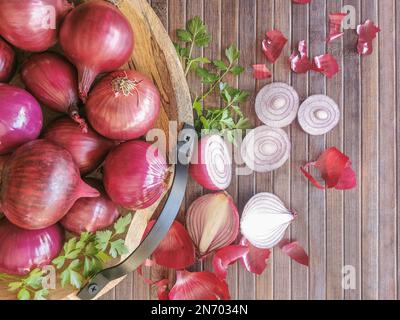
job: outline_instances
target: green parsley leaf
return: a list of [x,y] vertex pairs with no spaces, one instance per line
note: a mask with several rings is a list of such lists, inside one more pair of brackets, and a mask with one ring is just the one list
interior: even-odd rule
[[115,234],[117,235],[125,233],[127,228],[131,223],[132,219],[132,214],[130,213],[123,217],[119,218],[117,222],[114,225]]

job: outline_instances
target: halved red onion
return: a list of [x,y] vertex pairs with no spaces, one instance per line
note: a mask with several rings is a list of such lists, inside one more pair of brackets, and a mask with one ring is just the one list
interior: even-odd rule
[[168,180],[170,173],[165,157],[161,153],[155,146],[143,141],[132,141],[121,144],[110,153],[106,159],[104,167],[104,185],[107,192],[111,199],[118,205],[135,210],[144,209],[148,208],[156,202],[168,188]]
[[37,52],[45,51],[51,47],[56,43],[58,32],[58,27],[63,18],[73,7],[72,1],[64,0],[0,0],[0,34],[10,43],[16,47],[26,51]]
[[305,132],[311,135],[323,135],[329,132],[335,128],[338,124],[340,120],[340,111],[338,106],[336,102],[329,97],[324,95],[314,95],[305,100],[300,107],[298,114],[298,120],[300,125]]
[[241,156],[248,167],[252,170],[260,173],[273,171],[283,166],[289,158],[291,150],[291,144],[287,133],[281,129],[277,128],[272,128],[265,126],[261,126],[255,129],[254,129],[248,133],[243,141],[241,148]]
[[225,192],[208,194],[199,198],[192,203],[187,212],[186,219],[186,227],[192,240],[196,247],[198,255],[201,259],[214,251],[231,244],[237,237],[239,229],[239,216],[236,206],[233,201],[232,197]]
[[97,132],[110,139],[123,141],[136,139],[146,134],[155,124],[159,116],[161,103],[159,91],[151,80],[139,72],[131,70],[116,71],[108,75],[99,81],[91,91],[85,108],[89,122]]
[[99,192],[82,181],[78,168],[69,152],[63,148],[45,140],[35,140],[24,145],[16,150],[7,162],[3,171],[3,179],[1,187],[0,197],[3,212],[12,223],[22,228],[30,230],[42,229],[50,226],[62,219],[77,200],[82,197],[99,197]]
[[55,225],[39,230],[24,230],[12,224],[4,218],[0,222],[0,272],[3,273],[17,275],[24,275],[30,272],[32,269],[50,264],[53,259],[59,254],[63,246],[64,234],[63,230],[59,225]]
[[97,190],[100,194],[100,196],[95,198],[82,198],[77,200],[73,206],[64,217],[61,222],[65,229],[73,233],[78,234],[85,232],[94,232],[108,227],[112,225],[120,215],[117,205],[114,204],[105,192],[101,181],[89,178],[84,181]]
[[51,141],[69,151],[80,170],[81,174],[86,174],[91,172],[97,168],[103,161],[115,143],[101,136],[90,127],[87,127],[87,132],[82,132],[81,128],[72,120],[67,117],[62,117],[51,123],[44,133],[44,139]]
[[207,189],[216,191],[219,190],[224,190],[230,186],[232,175],[232,160],[227,145],[221,136],[217,135],[210,135],[204,137],[199,140],[198,145],[193,154],[192,161],[189,170],[191,177],[202,186]]
[[299,106],[299,98],[298,94],[294,88],[284,83],[273,83],[263,87],[256,96],[255,109],[258,117],[265,125],[275,128],[282,128],[291,124],[296,118]]
[[25,143],[35,139],[39,136],[43,123],[43,115],[39,104],[33,96],[26,91],[18,87],[0,83],[0,155],[9,153]]
[[229,288],[226,282],[222,280],[219,280],[215,274],[210,272],[198,272],[178,271],[176,283],[169,293],[169,299],[172,300],[230,300]]
[[21,77],[28,91],[34,96],[43,104],[55,111],[68,114],[72,119],[80,125],[83,131],[87,130],[86,122],[79,116],[79,100],[78,93],[77,72],[73,65],[68,62],[65,58],[60,55],[53,53],[35,54],[27,60],[22,67],[21,72]]
[[[156,264],[165,267],[178,270],[184,269],[194,264],[195,260],[195,249],[191,239],[187,231],[183,225],[177,221],[174,222],[167,234],[153,253],[152,258]],[[144,237],[148,234],[156,222],[157,221],[153,220],[149,222],[145,232]]]
[[12,47],[8,44],[2,39],[0,37],[0,82],[7,82],[11,77],[14,70],[15,62],[15,53]]
[[241,231],[244,237],[254,246],[261,249],[270,249],[277,245],[284,237],[286,229],[287,229],[297,216],[296,212],[288,210],[281,200],[276,195],[269,193],[259,193],[251,198],[244,208],[241,220]]

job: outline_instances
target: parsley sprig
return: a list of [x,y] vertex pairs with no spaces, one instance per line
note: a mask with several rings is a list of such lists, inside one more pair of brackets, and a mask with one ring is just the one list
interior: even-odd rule
[[[97,231],[96,233],[86,232],[77,237],[72,237],[65,243],[61,254],[52,261],[53,266],[60,271],[60,282],[61,288],[70,285],[79,290],[85,281],[103,269],[105,265],[113,259],[129,252],[122,238],[126,231],[132,220],[132,214],[128,214],[116,221],[112,230]],[[5,274],[0,274],[0,281],[5,281],[8,285],[8,290],[17,293],[18,300],[30,300],[28,299],[43,300],[49,295],[49,290],[43,287],[43,284],[46,279],[46,271],[39,269],[34,269],[28,275],[21,277]]]
[[[179,43],[174,44],[182,63],[186,77],[190,72],[194,72],[200,78],[205,90],[194,99],[193,107],[196,114],[195,126],[198,133],[203,134],[218,132],[222,135],[226,134],[230,142],[235,142],[235,130],[244,130],[251,127],[250,121],[244,116],[240,108],[240,104],[246,102],[249,96],[248,92],[230,86],[225,80],[228,75],[238,76],[244,72],[244,68],[239,65],[240,53],[236,46],[232,45],[225,50],[225,58],[222,60],[216,60],[212,61],[205,57],[193,57],[194,47],[203,48],[208,46],[211,40],[206,26],[200,17],[195,17],[187,22],[186,29],[178,29],[176,32]],[[222,107],[210,106],[205,106],[206,98],[216,92],[222,99],[223,104]]]

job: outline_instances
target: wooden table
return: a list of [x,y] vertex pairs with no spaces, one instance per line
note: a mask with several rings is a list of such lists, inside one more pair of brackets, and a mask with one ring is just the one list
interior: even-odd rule
[[[340,124],[333,132],[321,137],[311,137],[305,134],[296,123],[287,129],[293,144],[291,160],[284,167],[270,174],[256,174],[246,177],[236,177],[228,191],[234,196],[240,210],[254,193],[266,191],[277,193],[289,206],[299,211],[299,217],[287,235],[299,241],[309,253],[311,261],[308,269],[292,262],[277,249],[274,253],[267,271],[260,277],[245,272],[240,265],[230,267],[228,280],[232,297],[238,299],[397,299],[399,287],[398,246],[398,175],[399,157],[397,143],[400,133],[400,99],[395,94],[400,91],[400,85],[396,80],[400,75],[400,70],[397,66],[400,40],[395,38],[400,32],[400,4],[395,0],[313,0],[311,5],[294,5],[288,0],[151,0],[151,4],[174,39],[175,29],[184,26],[186,20],[196,15],[204,18],[214,39],[211,46],[203,51],[210,58],[219,58],[230,43],[238,43],[242,54],[241,62],[248,70],[239,80],[238,85],[252,93],[252,98],[243,108],[255,125],[259,125],[254,110],[254,94],[269,81],[253,81],[250,65],[266,62],[261,51],[260,44],[266,30],[275,28],[280,30],[290,39],[283,55],[287,57],[300,40],[309,40],[310,56],[326,53],[327,13],[340,11],[343,5],[353,5],[356,9],[358,23],[369,18],[378,23],[382,31],[374,42],[375,48],[373,55],[361,58],[353,51],[358,37],[353,30],[348,30],[342,40],[336,40],[327,50],[338,56],[342,71],[330,81],[318,74],[297,75],[290,72],[286,58],[281,57],[273,67],[273,81],[282,81],[292,84],[303,99],[312,94],[327,94],[339,103],[343,116]],[[325,147],[336,146],[350,156],[358,177],[359,187],[351,191],[321,191],[309,185],[297,169],[307,161],[316,159]],[[152,299],[154,295],[138,274],[133,274],[104,298],[109,299]],[[342,272],[345,265],[355,274],[355,289],[344,290],[342,286]],[[186,205],[202,194],[203,190],[191,181],[188,189]],[[210,261],[205,261],[195,269],[210,269]],[[199,87],[199,82],[192,77],[188,80],[193,88]],[[209,102],[217,104],[218,100],[213,96]]]

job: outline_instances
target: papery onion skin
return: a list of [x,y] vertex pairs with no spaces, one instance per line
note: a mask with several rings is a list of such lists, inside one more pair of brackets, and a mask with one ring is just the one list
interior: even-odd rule
[[[0,185],[1,187],[2,177],[3,170],[4,168],[6,163],[10,157],[10,155],[3,155],[5,156],[0,156]],[[0,208],[1,210],[1,205]]]
[[50,264],[52,259],[59,255],[62,248],[64,239],[64,230],[58,225],[54,225],[44,229],[38,230],[25,230],[18,227],[4,219],[0,221],[0,272],[15,275],[24,275],[35,268],[44,266]]
[[79,112],[78,107],[79,103],[77,77],[76,69],[68,61],[58,54],[52,53],[35,54],[27,60],[22,67],[21,72],[21,77],[27,89],[38,101],[57,112],[66,113],[86,130],[85,122],[79,116]]
[[113,72],[98,82],[90,93],[89,97],[86,104],[86,109],[88,120],[95,130],[105,137],[115,140],[120,140],[124,141],[136,139],[146,134],[155,124],[158,118],[160,111],[160,94],[154,84],[144,75],[136,71],[130,70]]
[[237,237],[239,230],[239,215],[235,204],[231,196],[224,192],[205,195],[199,198],[192,203],[187,212],[186,219],[186,227],[196,247],[198,256],[202,259],[216,250],[231,244]]
[[32,96],[26,91],[17,87],[0,83],[0,155],[6,154],[14,150],[25,143],[35,139],[39,136],[43,123],[43,115],[40,106],[33,96]]
[[[57,41],[58,27],[61,21],[68,11],[74,7],[69,0],[20,0],[16,1],[4,0],[0,0],[0,34],[10,43],[16,47],[31,52],[40,52],[45,51],[54,45]],[[54,21],[55,25],[51,25]],[[53,16],[55,12],[56,17]]]
[[15,65],[15,53],[12,47],[5,42],[4,40],[0,38],[0,82],[7,82],[11,77],[13,73]]
[[130,59],[134,46],[134,36],[132,28],[129,22],[123,14],[113,5],[104,1],[91,1],[80,5],[68,14],[61,27],[60,34],[60,40],[61,46],[69,60],[77,67],[79,80],[79,93],[81,98],[85,101],[91,86],[97,75],[104,72],[110,72],[118,69]]
[[168,188],[167,181],[169,177],[169,170],[165,158],[156,147],[146,142],[140,141],[132,141],[121,144],[117,147],[107,156],[104,167],[104,185],[107,192],[111,199],[117,204],[123,207],[135,210],[146,209],[156,202]]
[[104,160],[109,152],[114,147],[115,143],[101,136],[91,128],[89,126],[86,133],[82,132],[81,128],[73,121],[67,117],[62,117],[51,123],[44,133],[43,138],[56,144],[64,148],[70,152],[74,160],[78,166],[81,174],[86,174],[95,170]]
[[24,229],[35,230],[48,227],[56,223],[65,216],[76,200],[82,197],[99,197],[99,192],[86,184],[81,180],[78,168],[67,150],[45,140],[35,140],[24,145],[15,151],[7,162],[3,172],[3,179],[1,187],[1,197],[2,209],[7,218],[14,224]]
[[[165,237],[158,246],[152,255],[152,259],[157,265],[173,269],[179,270],[187,268],[195,263],[195,248],[187,231],[181,223],[177,221],[174,221],[170,229]],[[155,219],[149,222],[143,237],[146,237],[156,223]]]
[[174,286],[169,293],[169,299],[172,300],[231,300],[227,283],[218,279],[214,273],[208,272],[195,272],[191,273],[187,271],[177,271],[177,280]]
[[101,181],[90,178],[83,180],[89,185],[99,191],[100,196],[95,198],[79,198],[61,221],[61,223],[65,229],[73,233],[78,234],[85,232],[94,232],[108,227],[112,225],[120,215],[117,205],[114,204],[105,192],[103,187]]
[[224,190],[229,187],[232,177],[232,169],[231,165],[232,161],[229,152],[228,148],[224,140],[218,135],[209,135],[200,139],[192,157],[192,162],[189,168],[189,172],[192,178],[199,184],[208,190],[219,191]]

